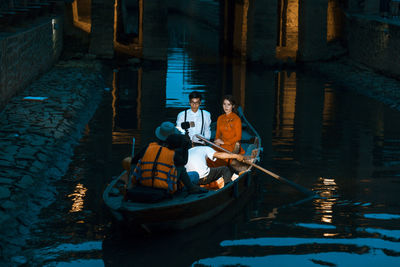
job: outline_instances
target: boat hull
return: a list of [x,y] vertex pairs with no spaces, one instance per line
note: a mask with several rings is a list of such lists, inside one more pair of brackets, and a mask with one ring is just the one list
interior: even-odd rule
[[[153,207],[144,208],[140,209],[134,208],[135,203],[126,203],[120,209],[112,211],[116,219],[129,225],[152,230],[181,230],[206,221],[215,216],[225,209],[232,206],[237,202],[248,198],[254,191],[254,182],[250,171],[245,173],[233,182],[221,189],[217,191],[199,195],[189,195],[185,198],[184,196],[177,197],[174,204],[163,206],[153,205]],[[178,203],[180,199],[182,202]]]

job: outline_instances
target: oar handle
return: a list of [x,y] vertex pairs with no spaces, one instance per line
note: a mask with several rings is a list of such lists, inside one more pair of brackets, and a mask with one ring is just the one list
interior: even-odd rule
[[220,149],[221,150],[225,152],[230,154],[234,154],[234,153],[210,141],[203,137],[203,136],[196,134],[195,136],[199,139],[200,139],[213,146]]

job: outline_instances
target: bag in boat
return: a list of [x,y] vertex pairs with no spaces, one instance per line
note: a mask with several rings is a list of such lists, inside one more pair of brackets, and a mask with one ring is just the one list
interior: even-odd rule
[[126,200],[132,201],[133,202],[150,203],[154,203],[159,202],[166,199],[171,198],[171,195],[164,189],[145,186],[135,186],[127,190],[126,195]]

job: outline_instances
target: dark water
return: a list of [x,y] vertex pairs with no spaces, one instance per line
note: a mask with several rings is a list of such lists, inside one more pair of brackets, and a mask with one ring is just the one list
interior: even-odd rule
[[[31,246],[35,253],[35,264],[51,266],[157,266],[341,266],[398,266],[400,262],[400,207],[399,203],[400,179],[400,113],[370,99],[347,91],[313,73],[277,71],[246,67],[242,62],[228,62],[217,55],[217,46],[199,47],[190,42],[189,25],[184,25],[181,32],[174,33],[169,45],[167,65],[138,68],[122,64],[105,74],[110,84],[110,90],[104,92],[104,100],[87,128],[66,175],[57,185],[59,193],[57,201],[43,212],[41,222],[36,227]],[[122,240],[112,232],[110,215],[102,202],[102,191],[111,178],[121,171],[121,160],[131,153],[132,136],[136,138],[136,149],[152,138],[155,127],[165,120],[174,120],[176,113],[188,104],[187,95],[193,88],[205,92],[204,106],[212,113],[214,121],[222,111],[218,100],[226,93],[233,93],[242,107],[248,119],[260,134],[264,149],[260,165],[307,188],[314,190],[322,197],[296,204],[305,197],[297,190],[274,179],[259,171],[254,171],[258,182],[257,192],[243,209],[227,211],[208,222],[193,229],[159,236],[133,237]],[[171,27],[180,20],[171,20]]]

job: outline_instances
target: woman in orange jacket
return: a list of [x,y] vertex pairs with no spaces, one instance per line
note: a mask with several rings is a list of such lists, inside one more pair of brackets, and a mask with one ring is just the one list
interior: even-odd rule
[[[225,95],[222,103],[223,109],[225,113],[219,116],[217,120],[216,134],[214,142],[221,147],[233,152],[243,154],[246,153],[240,145],[242,134],[242,125],[240,117],[236,113],[236,103],[234,100],[232,95]],[[229,160],[220,160],[218,165],[229,165]]]

